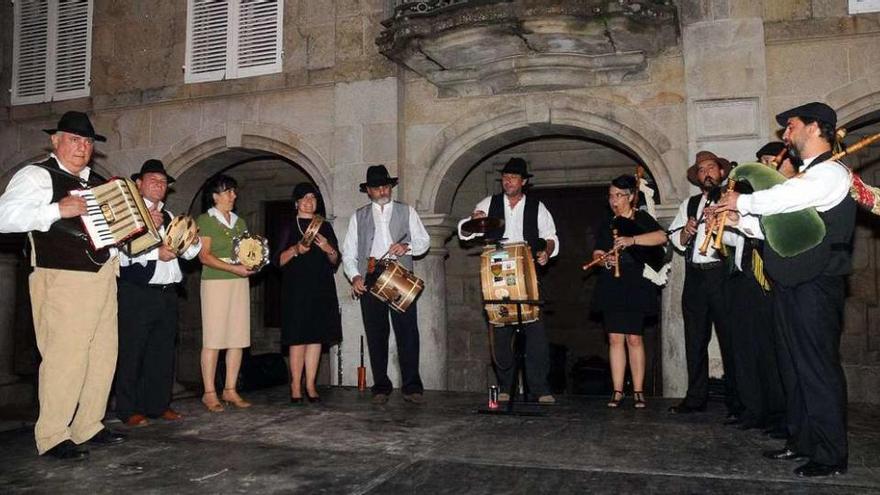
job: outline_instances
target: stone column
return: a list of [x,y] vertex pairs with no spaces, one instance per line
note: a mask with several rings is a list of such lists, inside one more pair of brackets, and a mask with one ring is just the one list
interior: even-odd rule
[[[664,397],[683,397],[687,389],[687,375],[686,358],[684,342],[684,330],[681,307],[681,297],[684,279],[684,261],[682,256],[676,253],[672,257],[672,267],[668,275],[668,282],[662,291],[661,310],[661,329],[660,334],[662,381],[663,389],[662,393]],[[660,224],[666,227],[670,224],[677,212],[680,200],[671,199],[668,204],[658,205],[657,210],[657,219]]]
[[446,276],[445,261],[449,253],[445,246],[446,242],[453,232],[453,221],[445,214],[424,214],[420,216],[431,238],[431,246],[429,252],[415,264],[416,274],[425,281],[425,288],[418,301],[420,340],[420,370],[425,389],[447,390],[447,341],[446,310]]

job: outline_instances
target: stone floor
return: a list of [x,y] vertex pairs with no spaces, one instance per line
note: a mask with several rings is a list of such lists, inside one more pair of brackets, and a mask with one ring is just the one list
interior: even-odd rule
[[30,427],[0,433],[0,493],[265,493],[416,494],[515,493],[531,494],[632,493],[802,493],[829,494],[880,493],[880,413],[867,406],[850,407],[850,469],[847,475],[829,479],[803,480],[791,474],[797,463],[765,461],[758,452],[779,445],[753,431],[745,432],[721,425],[722,407],[714,403],[709,412],[680,418],[664,412],[671,401],[653,400],[646,411],[633,410],[629,401],[621,410],[608,410],[599,398],[565,397],[558,406],[537,408],[547,416],[496,416],[473,414],[484,398],[481,394],[427,393],[428,405],[412,406],[395,394],[388,406],[373,406],[355,390],[338,388],[322,390],[323,404],[289,407],[283,387],[245,395],[256,404],[252,409],[209,414],[195,398],[176,401],[174,406],[187,416],[182,422],[153,425],[130,431],[127,444],[93,450],[88,461],[64,462],[36,456]]

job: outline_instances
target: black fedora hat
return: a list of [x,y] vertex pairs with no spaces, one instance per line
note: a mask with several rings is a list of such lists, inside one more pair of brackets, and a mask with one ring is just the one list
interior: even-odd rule
[[92,139],[96,141],[105,142],[107,138],[96,133],[89,118],[85,113],[76,111],[68,111],[62,115],[55,129],[44,129],[44,132],[52,135],[58,132],[65,132]]
[[763,156],[769,155],[774,157],[778,156],[781,151],[785,148],[785,143],[777,141],[772,141],[774,142],[769,142],[759,149],[756,153],[756,158],[760,159]]
[[167,180],[168,184],[175,182],[175,178],[169,175],[166,171],[162,161],[155,159],[150,159],[144,162],[139,172],[131,175],[131,180],[137,180],[147,173],[159,173],[165,175]]
[[527,162],[523,159],[518,157],[514,157],[509,159],[500,172],[502,174],[518,174],[524,179],[532,178],[532,174],[529,174],[527,170]]
[[360,192],[366,192],[367,187],[378,187],[386,185],[396,186],[398,182],[398,177],[390,177],[388,171],[384,165],[373,165],[368,168],[366,176],[366,182],[360,184]]
[[837,114],[831,107],[824,103],[818,102],[812,102],[794,108],[781,113],[776,116],[776,121],[780,126],[784,127],[788,124],[788,119],[793,117],[804,118],[820,121],[835,127],[837,123]]

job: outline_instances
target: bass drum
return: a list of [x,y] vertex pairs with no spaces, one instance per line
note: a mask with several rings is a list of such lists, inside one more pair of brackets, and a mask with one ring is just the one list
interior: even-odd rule
[[[538,286],[534,260],[528,243],[511,243],[501,247],[487,246],[481,255],[481,286],[484,300],[494,300],[508,298],[512,300],[539,300]],[[486,304],[485,309],[490,324],[497,326],[504,326],[518,323],[517,304]],[[540,308],[536,305],[522,305],[522,323],[536,322],[540,316]]]

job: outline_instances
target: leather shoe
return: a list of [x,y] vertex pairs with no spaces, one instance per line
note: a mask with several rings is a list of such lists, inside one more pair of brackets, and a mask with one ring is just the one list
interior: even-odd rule
[[822,464],[812,461],[810,461],[805,464],[795,469],[794,473],[802,477],[815,477],[841,475],[846,473],[847,469],[845,466],[838,466]]
[[318,395],[312,396],[307,394],[306,396],[309,403],[320,403],[321,401],[320,395],[319,397]]
[[377,394],[374,394],[371,400],[372,404],[377,405],[382,405],[386,404],[389,400],[389,394],[379,393],[375,393]]
[[295,397],[291,396],[290,399],[290,404],[294,406],[300,406],[304,405],[304,401],[303,397]]
[[404,394],[403,399],[408,402],[419,405],[424,404],[426,402],[422,393],[414,393],[410,394]]
[[763,451],[762,456],[768,459],[775,460],[790,460],[804,458],[805,456],[792,450],[787,447],[783,447],[785,448],[772,450]]
[[183,415],[176,411],[168,407],[160,416],[160,418],[167,421],[175,421],[183,419]]
[[104,428],[92,437],[88,442],[89,444],[97,446],[103,446],[120,444],[126,441],[127,437],[125,434],[117,433],[105,428]]
[[668,409],[669,412],[675,414],[688,414],[698,412],[703,412],[706,410],[706,406],[704,405],[697,407],[690,406],[682,402],[680,404],[672,406]]
[[64,441],[56,445],[43,454],[49,456],[63,460],[81,460],[87,458],[89,454],[88,450],[80,449],[75,443],[70,440],[64,440]]
[[125,424],[126,426],[134,428],[135,427],[141,427],[149,425],[149,421],[144,415],[140,414],[133,414],[126,419]]

